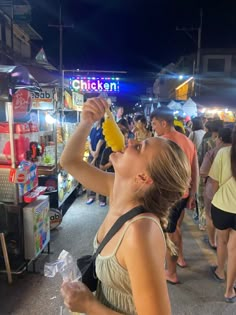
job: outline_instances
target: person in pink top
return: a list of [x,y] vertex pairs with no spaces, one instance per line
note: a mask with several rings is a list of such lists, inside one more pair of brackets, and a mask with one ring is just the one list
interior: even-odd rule
[[161,107],[152,112],[150,116],[153,130],[157,133],[157,135],[168,139],[178,144],[185,153],[191,166],[191,181],[189,190],[184,195],[181,200],[176,203],[175,207],[170,210],[169,219],[167,230],[170,238],[174,243],[178,249],[178,257],[172,256],[168,251],[166,259],[167,264],[166,271],[166,281],[172,284],[178,284],[179,282],[177,274],[177,265],[183,268],[187,266],[183,256],[183,247],[181,231],[181,225],[184,215],[184,208],[193,209],[195,206],[195,198],[197,190],[199,174],[197,154],[194,144],[183,134],[176,131],[174,125],[174,116],[172,111],[165,107]]

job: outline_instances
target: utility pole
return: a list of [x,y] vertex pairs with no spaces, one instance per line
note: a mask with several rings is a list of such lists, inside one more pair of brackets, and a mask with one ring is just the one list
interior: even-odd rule
[[51,27],[59,29],[59,68],[60,74],[62,74],[63,66],[63,32],[64,28],[72,28],[75,26],[73,25],[64,25],[62,19],[62,4],[63,0],[60,0],[59,9],[59,23],[60,24],[56,25],[49,24],[49,27]]
[[[197,46],[196,62],[196,66],[195,64],[195,60],[194,59],[193,66],[193,75],[199,75],[200,71],[201,50],[202,31],[203,17],[203,11],[204,10],[200,9],[200,20],[199,27],[195,28],[194,27],[190,28],[181,28],[177,27],[176,30],[179,31],[184,31],[188,37],[190,37]],[[198,38],[197,43],[190,32],[194,32],[197,31],[198,33]],[[198,95],[199,89],[199,85],[198,88],[198,93],[195,88],[195,97],[197,93]],[[195,84],[196,82],[196,77],[195,79]]]
[[61,77],[61,98],[61,106],[63,105],[64,99],[64,80],[63,61],[63,32],[64,28],[72,28],[75,26],[73,25],[65,25],[63,24],[62,15],[62,4],[63,0],[60,0],[59,7],[59,24],[57,25],[53,25],[51,24],[47,26],[59,29],[59,70]]
[[[51,27],[56,28],[59,30],[59,70],[61,78],[60,83],[61,89],[60,98],[61,108],[63,108],[64,102],[64,80],[63,61],[63,32],[64,28],[72,28],[75,26],[71,25],[65,25],[63,24],[62,15],[62,4],[63,0],[60,0],[59,5],[59,23],[58,25],[54,25],[50,24],[47,26]],[[55,136],[55,162],[57,166],[57,136]],[[56,102],[56,116],[60,117],[60,115],[58,109],[58,102]],[[59,168],[58,171],[59,173]]]
[[201,45],[202,29],[203,15],[203,11],[201,8],[200,13],[200,24],[198,30],[198,45],[197,54],[197,58],[196,73],[199,74],[200,70],[200,65],[201,49]]
[[14,0],[12,0],[11,7],[11,42],[12,56],[14,59]]

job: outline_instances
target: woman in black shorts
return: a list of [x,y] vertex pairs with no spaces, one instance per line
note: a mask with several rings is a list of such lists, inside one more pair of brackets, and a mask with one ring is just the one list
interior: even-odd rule
[[219,282],[225,282],[225,264],[227,258],[227,269],[225,298],[225,302],[232,303],[236,302],[236,294],[235,290],[236,278],[236,127],[235,125],[232,136],[232,146],[223,148],[218,152],[210,170],[209,175],[213,181],[213,193],[215,193],[213,198],[211,212],[213,223],[217,230],[217,266],[210,268],[215,279]]

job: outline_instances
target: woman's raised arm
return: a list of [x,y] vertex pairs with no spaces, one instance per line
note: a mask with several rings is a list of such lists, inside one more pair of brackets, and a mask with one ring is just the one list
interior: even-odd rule
[[84,104],[83,109],[81,116],[81,121],[78,126],[74,133],[69,140],[61,156],[60,161],[61,166],[75,178],[79,182],[87,188],[100,194],[104,195],[109,196],[113,185],[114,178],[114,174],[104,172],[95,167],[90,165],[83,160],[86,140],[89,133],[93,124],[104,116],[105,110],[108,106],[105,100],[100,98],[91,98]]

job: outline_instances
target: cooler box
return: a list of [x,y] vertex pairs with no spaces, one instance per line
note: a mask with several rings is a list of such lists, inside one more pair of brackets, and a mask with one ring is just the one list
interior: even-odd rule
[[25,258],[27,260],[31,260],[36,258],[44,249],[50,241],[50,229],[49,206],[49,197],[44,195],[37,197],[37,200],[29,204],[25,207],[23,209],[24,236]]

